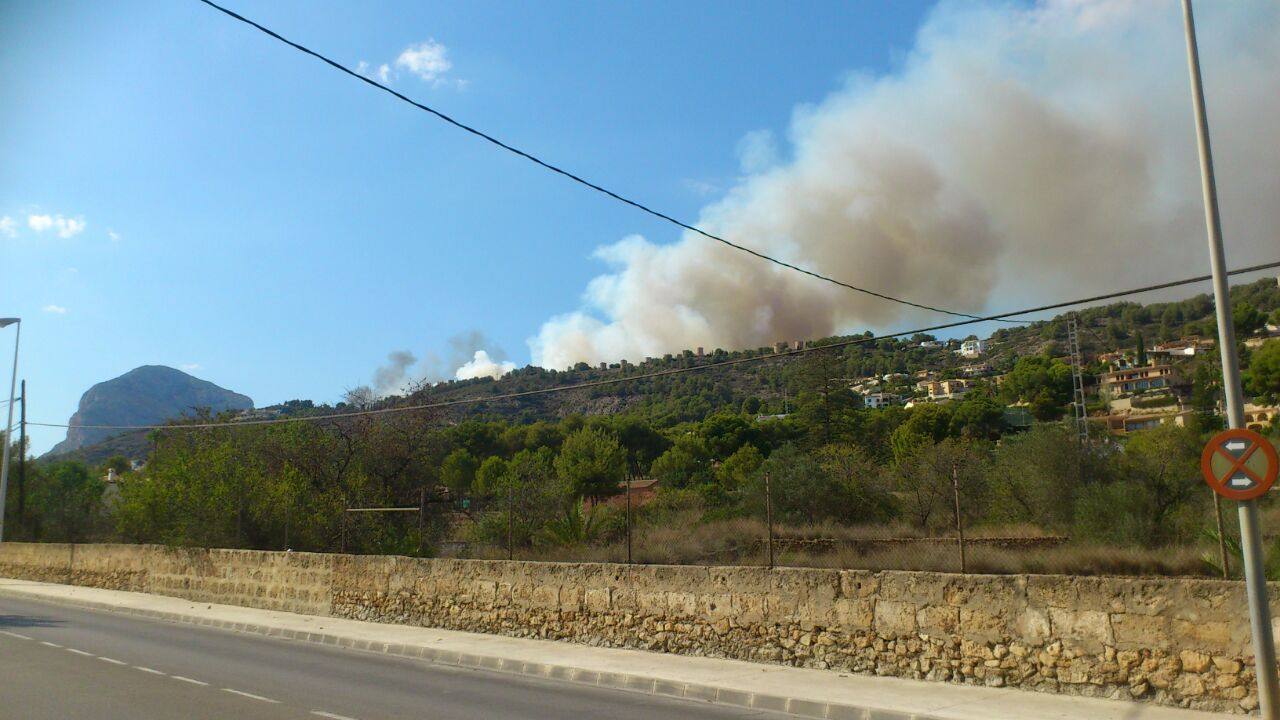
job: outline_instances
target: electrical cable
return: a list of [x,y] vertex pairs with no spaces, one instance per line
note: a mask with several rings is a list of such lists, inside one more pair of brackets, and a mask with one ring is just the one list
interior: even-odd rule
[[[1053,310],[1212,280],[1211,274],[1194,277],[1161,283],[995,314],[970,320],[958,321],[871,337],[861,337],[829,344],[680,368],[675,368],[630,376],[605,379],[555,387],[413,405],[399,406],[341,413],[227,422],[153,425],[80,425],[28,422],[30,426],[65,428],[122,430],[199,429],[279,424],[293,422],[336,420],[451,407],[543,395],[651,379],[769,360],[803,355],[888,339],[938,331],[983,322]],[[1229,271],[1230,276],[1280,267],[1280,260]]]
[[561,176],[622,203],[681,228],[771,263],[838,286],[884,300],[951,316],[978,319],[977,315],[950,310],[893,296],[873,290],[853,285],[768,255],[724,238],[625,196],[521,149],[463,122],[439,110],[414,100],[384,84],[359,73],[320,53],[289,39],[251,19],[209,0],[198,0],[206,5],[342,72],[436,117],[453,126]]

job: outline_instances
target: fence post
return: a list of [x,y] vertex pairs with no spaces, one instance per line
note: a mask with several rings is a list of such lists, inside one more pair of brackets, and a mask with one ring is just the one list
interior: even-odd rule
[[508,560],[513,560],[513,539],[514,517],[513,485],[508,478],[507,501],[507,512],[508,516],[507,531],[507,538]]
[[418,542],[418,551],[420,556],[423,555],[425,548],[425,539],[426,499],[426,489],[424,484],[420,489],[420,498],[418,516],[418,531],[419,535]]
[[955,513],[955,520],[958,538],[958,542],[960,566],[960,571],[962,574],[967,572],[963,526],[963,521],[961,513],[961,507],[959,483],[957,466],[953,463],[952,472],[952,479]]
[[772,503],[771,484],[770,473],[766,471],[764,475],[765,485],[765,501],[767,532],[767,552],[768,566],[771,570],[775,565],[774,549],[774,531],[773,524]]
[[632,505],[631,494],[632,476],[629,474],[626,480],[626,555],[627,564],[632,564],[633,560],[632,555]]

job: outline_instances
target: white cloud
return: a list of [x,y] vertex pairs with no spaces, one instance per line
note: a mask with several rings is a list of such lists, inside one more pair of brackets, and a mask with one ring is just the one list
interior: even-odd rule
[[193,372],[202,369],[202,365],[198,363],[187,363],[180,366],[181,369],[187,372]]
[[496,379],[516,369],[515,363],[507,361],[498,362],[492,359],[485,350],[476,350],[472,360],[464,364],[456,370],[455,377],[460,380],[488,377]]
[[43,232],[54,229],[60,238],[70,238],[84,231],[87,225],[82,218],[67,218],[61,215],[45,215],[29,214],[27,220],[28,227],[37,232]]
[[54,304],[50,304],[43,307],[42,310],[45,312],[55,314],[67,314],[67,308]]
[[5,215],[7,216],[0,217],[0,234],[10,237],[16,237],[17,233],[16,228],[17,223],[12,217]]
[[108,227],[107,234],[111,241],[116,242],[121,239],[121,235]]
[[437,83],[443,81],[443,77],[452,67],[452,63],[447,57],[447,48],[433,39],[426,40],[428,41],[407,47],[398,57],[395,62],[396,66],[404,69],[416,75],[421,79],[428,82]]
[[366,61],[362,60],[357,65],[356,72],[371,79],[375,79],[385,84],[389,82],[392,78],[392,71],[390,66],[386,62],[375,67]]

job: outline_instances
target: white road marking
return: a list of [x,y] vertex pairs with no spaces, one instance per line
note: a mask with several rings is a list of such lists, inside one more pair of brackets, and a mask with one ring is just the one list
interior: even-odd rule
[[134,666],[134,670],[135,669],[151,674],[164,676],[166,673],[150,668],[142,666]]
[[92,653],[77,649],[71,648],[65,648],[70,652],[78,655],[92,657],[93,655]]
[[127,663],[119,660],[103,656],[99,656],[98,659],[105,662],[118,665],[127,665]]
[[208,686],[208,683],[201,681],[181,676],[175,675],[171,675],[173,679],[185,682],[202,686]]
[[46,641],[40,641],[41,644],[49,647],[58,648],[62,648],[62,646],[58,644]]
[[32,638],[28,636],[22,635],[18,633],[7,631],[0,631],[0,634],[19,639],[27,640],[31,640]]
[[271,703],[279,703],[280,701],[246,692],[230,688],[224,688],[221,690],[234,694],[251,699]]
[[331,720],[356,720],[356,719],[348,716],[340,715],[320,710],[310,710],[311,714],[321,717],[328,718]]

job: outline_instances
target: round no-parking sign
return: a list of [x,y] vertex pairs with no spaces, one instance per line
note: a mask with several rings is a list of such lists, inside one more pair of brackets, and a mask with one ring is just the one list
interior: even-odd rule
[[1202,452],[1202,471],[1207,484],[1218,494],[1232,500],[1250,500],[1264,495],[1275,483],[1280,465],[1275,447],[1265,438],[1252,430],[1237,428],[1220,432],[1210,440]]

